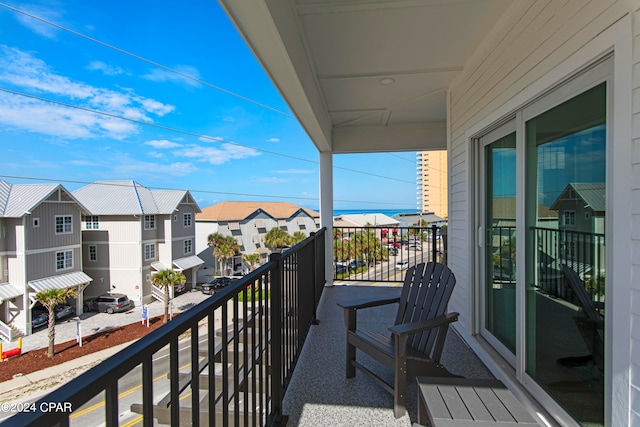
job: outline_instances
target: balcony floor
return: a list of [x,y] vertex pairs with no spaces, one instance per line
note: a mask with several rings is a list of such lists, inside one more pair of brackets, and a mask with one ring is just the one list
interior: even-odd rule
[[[407,402],[408,414],[398,419],[393,416],[393,397],[361,372],[357,372],[356,377],[351,379],[345,378],[345,347],[346,335],[342,309],[335,304],[340,301],[372,297],[382,297],[400,294],[400,285],[383,286],[360,282],[336,282],[336,286],[324,288],[317,315],[319,325],[312,326],[284,399],[284,414],[289,416],[289,426],[314,426],[321,425],[344,426],[410,426],[417,421],[417,403],[415,378],[408,379]],[[443,353],[442,362],[451,372],[470,378],[493,378],[491,373],[451,327],[450,327]],[[387,307],[370,308],[359,312],[358,319],[359,327],[381,330],[392,322],[398,306],[393,304]],[[383,366],[359,353],[358,359],[368,367],[372,367],[388,381],[392,380],[391,372]]]

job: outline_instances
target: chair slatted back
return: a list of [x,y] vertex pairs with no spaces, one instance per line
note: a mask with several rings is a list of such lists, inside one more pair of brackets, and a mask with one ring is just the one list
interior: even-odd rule
[[[455,277],[448,267],[439,263],[430,262],[426,264],[422,263],[410,268],[405,277],[397,315],[394,325],[429,320],[441,315],[445,314],[449,300],[455,285]],[[409,339],[409,345],[426,354],[431,354],[437,335],[437,328],[412,335]]]
[[604,342],[603,316],[596,310],[595,304],[592,298],[586,290],[585,284],[574,270],[566,265],[563,265],[563,272],[571,289],[572,289],[579,301],[584,314],[589,319],[594,322],[599,339]]

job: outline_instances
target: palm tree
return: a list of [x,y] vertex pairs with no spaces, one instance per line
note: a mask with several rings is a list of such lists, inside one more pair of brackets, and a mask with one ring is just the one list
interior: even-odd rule
[[295,231],[291,239],[292,244],[296,244],[306,239],[307,237],[305,233],[301,231]]
[[163,269],[151,276],[151,282],[156,286],[163,288],[164,292],[164,316],[163,323],[167,323],[168,319],[169,295],[169,286],[183,285],[186,281],[186,277],[181,272],[177,272],[170,269]]
[[239,247],[235,239],[231,236],[225,236],[225,237],[221,245],[215,250],[215,254],[219,257],[227,270],[228,270],[228,261],[232,258],[239,253]]
[[48,312],[48,337],[49,341],[48,350],[48,357],[54,357],[55,333],[55,306],[66,302],[67,298],[72,297],[76,297],[77,294],[75,290],[76,289],[68,288],[66,289],[51,289],[38,292],[35,296],[35,300],[41,303],[45,307]]
[[249,264],[250,266],[250,271],[253,271],[255,266],[260,264],[261,257],[260,254],[254,253],[252,254],[243,254],[243,261]]
[[229,258],[230,258],[237,254],[239,250],[239,246],[233,236],[226,236],[218,232],[210,234],[207,238],[208,242],[208,246],[212,246],[214,249],[214,261],[217,256],[220,260],[220,273],[223,273],[223,269],[222,264],[227,262]]
[[279,227],[274,227],[267,232],[264,238],[264,243],[274,251],[282,250],[282,248],[289,246],[291,242],[291,236],[287,232],[283,230]]

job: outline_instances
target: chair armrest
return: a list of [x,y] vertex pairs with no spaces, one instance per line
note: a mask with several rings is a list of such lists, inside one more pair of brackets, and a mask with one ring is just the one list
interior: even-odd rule
[[355,331],[357,323],[357,310],[359,309],[368,308],[385,305],[393,303],[398,303],[400,299],[399,295],[398,297],[377,299],[365,299],[343,302],[338,302],[337,305],[343,308],[344,318],[345,325],[349,331]]
[[451,312],[437,317],[433,319],[410,323],[397,325],[389,327],[388,330],[394,334],[399,336],[408,335],[449,324],[458,320],[459,313],[455,312]]
[[336,304],[344,309],[358,309],[374,307],[394,303],[398,303],[400,299],[399,295],[398,297],[385,298],[379,299],[365,299],[355,300],[343,302],[339,302]]

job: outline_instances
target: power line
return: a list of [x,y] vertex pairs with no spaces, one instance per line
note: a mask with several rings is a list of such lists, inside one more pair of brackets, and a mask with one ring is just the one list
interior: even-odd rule
[[[242,100],[278,113],[287,117],[297,119],[295,116],[249,98],[220,87],[146,58],[63,26],[30,13],[4,3],[0,3],[1,6],[69,33],[85,39],[139,60],[194,81]],[[220,142],[222,142],[271,154],[278,155],[302,161],[317,164],[317,162],[280,153],[273,152],[255,147],[246,146],[232,142],[193,133],[156,125],[155,127]],[[152,124],[129,119],[107,113],[75,106],[68,104],[3,89],[0,89],[13,94],[26,96],[43,101],[55,103],[69,107],[81,109],[97,114],[103,114],[108,116],[125,120],[140,124],[152,125]],[[381,178],[414,184],[414,182],[399,179],[342,167],[334,166],[334,168]],[[409,160],[396,155],[404,160],[409,161]]]
[[[21,96],[41,101],[79,110],[122,120],[141,125],[200,138],[250,149],[265,153],[288,158],[300,161],[315,164],[319,162],[295,156],[237,143],[236,142],[228,141],[218,137],[213,137],[198,133],[179,129],[157,124],[120,116],[114,114],[96,110],[46,98],[15,91],[0,87],[0,91],[14,95]],[[338,166],[334,166],[334,168],[390,180],[412,184],[416,182],[381,175]]]
[[242,100],[272,111],[287,117],[296,119],[297,118],[293,115],[270,106],[233,92],[192,76],[133,53],[73,30],[47,20],[4,3],[0,3],[1,6],[13,11],[24,15],[72,34],[134,58],[178,75],[216,90],[235,97]]
[[[194,189],[190,190],[186,190],[192,193],[217,194],[222,195],[227,195],[251,197],[271,198],[291,200],[313,200],[317,202],[318,198],[311,197],[272,195],[246,193],[228,192]],[[6,175],[0,175],[0,178],[9,179],[13,179],[61,183],[87,185],[96,183],[91,181],[69,180],[46,178]],[[334,202],[345,202],[384,205],[394,205],[407,206],[411,203],[380,202],[368,201],[348,200],[334,199]],[[159,190],[185,190],[167,187],[149,186],[144,185],[145,188]],[[100,185],[129,187],[129,184],[111,182],[105,182]]]

